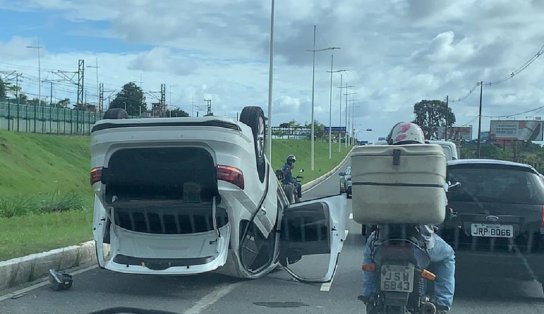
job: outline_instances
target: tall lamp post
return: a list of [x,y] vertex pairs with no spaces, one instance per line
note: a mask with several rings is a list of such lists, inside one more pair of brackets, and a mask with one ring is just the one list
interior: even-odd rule
[[[330,98],[329,119],[329,159],[332,159],[332,91],[333,77],[333,73],[339,73],[348,71],[344,69],[340,70],[333,70],[333,54],[331,54],[331,70],[326,72],[330,73],[331,78],[330,79]],[[341,123],[341,100],[342,96],[340,92],[340,125]],[[340,145],[339,147],[339,153],[340,151]],[[341,83],[342,81],[342,76],[341,78]],[[340,136],[339,138],[339,143],[340,141]]]
[[267,134],[268,140],[266,145],[266,149],[265,153],[270,163],[272,163],[272,155],[271,157],[272,149],[272,104],[272,98],[273,76],[273,47],[274,15],[275,5],[273,0],[271,2],[271,15],[270,38],[269,63],[269,80],[268,103],[268,123]]
[[[39,45],[39,41],[37,46],[27,46],[27,48],[33,49],[37,49],[38,57],[38,106],[41,105],[41,66],[40,49],[43,48]],[[37,120],[36,113],[36,106],[34,106],[34,123],[33,130],[34,128],[34,133],[36,133],[36,118]]]
[[312,98],[311,105],[312,103],[311,114],[311,170],[313,171],[315,168],[315,138],[314,111],[315,89],[315,58],[316,52],[323,52],[321,51],[340,49],[339,47],[329,47],[320,49],[316,49],[316,25],[314,25],[313,40],[313,48],[314,49],[310,50],[313,54],[312,80]]

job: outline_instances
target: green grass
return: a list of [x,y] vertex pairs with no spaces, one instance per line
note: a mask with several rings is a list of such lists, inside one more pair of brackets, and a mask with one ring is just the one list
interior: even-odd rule
[[0,261],[12,258],[45,251],[57,248],[80,243],[91,239],[92,210],[79,210],[81,211],[58,212],[30,215],[8,218],[0,218]]
[[[0,260],[26,255],[91,240],[92,208],[93,194],[89,184],[90,152],[90,138],[82,136],[74,137],[16,133],[0,130]],[[342,147],[342,151],[338,154],[338,143],[333,143],[332,160],[328,159],[328,141],[315,141],[315,170],[311,171],[310,156],[310,141],[296,140],[273,140],[273,166],[275,170],[282,166],[287,155],[294,154],[297,158],[295,171],[305,169],[303,182],[308,182],[326,173],[336,166],[345,156],[350,149]]]
[[15,198],[26,197],[30,195],[38,197],[59,191],[64,193],[73,191],[81,195],[87,195],[92,192],[89,184],[90,152],[90,141],[89,137],[78,136],[74,137],[16,133],[0,130],[0,198]]

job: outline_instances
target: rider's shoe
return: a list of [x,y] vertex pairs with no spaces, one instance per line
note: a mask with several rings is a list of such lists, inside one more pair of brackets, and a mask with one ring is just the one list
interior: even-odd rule
[[449,307],[442,305],[436,305],[436,313],[439,314],[445,314],[449,312]]

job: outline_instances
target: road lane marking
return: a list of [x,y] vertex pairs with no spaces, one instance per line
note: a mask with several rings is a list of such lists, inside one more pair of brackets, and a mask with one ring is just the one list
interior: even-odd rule
[[[49,284],[48,277],[45,277],[45,279],[41,279],[39,280],[44,280],[38,283],[25,288],[23,288],[7,294],[3,296],[0,296],[0,302],[4,301],[8,299],[13,299],[28,292],[44,286]],[[97,265],[93,265],[93,266],[88,267],[72,272],[67,272],[73,276],[73,275],[77,275],[90,270],[94,269],[98,267]]]
[[353,213],[350,213],[349,215],[349,219],[352,220],[353,220]]
[[190,308],[183,312],[185,314],[199,314],[208,307],[212,305],[218,301],[244,282],[238,282],[232,284],[224,285],[216,287],[213,291],[206,295]]

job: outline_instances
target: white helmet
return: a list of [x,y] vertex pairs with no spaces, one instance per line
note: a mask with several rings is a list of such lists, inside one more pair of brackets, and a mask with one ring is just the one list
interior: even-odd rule
[[410,144],[424,144],[425,142],[424,134],[421,128],[416,124],[409,122],[400,122],[395,125],[390,132],[387,138],[387,142],[391,145]]

